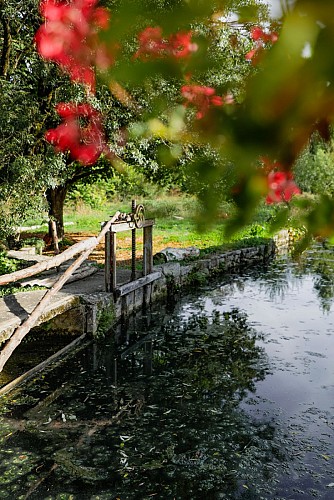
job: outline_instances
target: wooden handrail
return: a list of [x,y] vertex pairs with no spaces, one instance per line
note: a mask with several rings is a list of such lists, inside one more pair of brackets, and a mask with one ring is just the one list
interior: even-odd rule
[[[43,261],[21,270],[6,274],[0,276],[0,286],[3,285],[15,282],[40,273],[46,270],[60,266],[64,262],[68,261],[76,255],[84,251],[89,248],[94,244],[94,248],[96,245],[96,237],[92,237],[77,243],[67,249],[63,252],[46,261]],[[108,221],[108,223],[112,221]]]
[[[45,294],[28,317],[16,329],[11,337],[0,352],[0,372],[2,371],[5,364],[23,339],[35,325],[54,295],[61,289],[73,273],[84,261],[104,237],[109,230],[111,226],[119,216],[119,212],[116,213],[105,225],[97,237],[91,238],[85,240],[86,245],[81,245],[81,254],[68,268]],[[65,254],[66,251],[52,259],[52,261]],[[77,250],[74,254],[80,253]],[[69,258],[61,260],[63,262]]]

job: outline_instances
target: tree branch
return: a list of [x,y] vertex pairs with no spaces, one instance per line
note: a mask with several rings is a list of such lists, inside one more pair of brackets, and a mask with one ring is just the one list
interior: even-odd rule
[[8,72],[10,59],[10,55],[12,40],[9,25],[3,14],[3,3],[1,0],[0,5],[0,21],[3,27],[3,44],[1,56],[0,61],[0,76],[6,77]]

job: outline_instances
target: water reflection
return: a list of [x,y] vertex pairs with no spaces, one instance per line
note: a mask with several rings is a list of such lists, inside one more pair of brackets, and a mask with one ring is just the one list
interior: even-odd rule
[[[263,347],[257,346],[258,334],[248,324],[246,315],[235,309],[223,314],[197,315],[177,323],[178,310],[171,316],[150,318],[150,334],[142,336],[146,325],[136,323],[133,338],[127,329],[127,344],[99,343],[80,357],[75,366],[67,367],[67,383],[60,388],[46,387],[39,381],[29,387],[25,394],[2,410],[4,414],[6,452],[2,451],[0,494],[16,493],[18,499],[29,493],[30,498],[59,498],[61,494],[74,494],[76,498],[96,498],[147,498],[155,494],[159,498],[202,498],[203,494],[211,498],[242,498],[257,484],[258,489],[274,473],[266,464],[279,455],[274,423],[250,418],[239,406],[246,395],[255,392],[257,382],[264,379],[269,369]],[[17,466],[21,459],[27,473],[18,475]],[[32,408],[27,405],[27,398],[33,403]]]
[[307,261],[304,266],[283,258],[264,273],[260,270],[208,286],[181,300],[171,309],[150,310],[117,329],[109,339],[90,346],[65,365],[60,365],[42,379],[35,380],[23,391],[3,401],[0,408],[0,498],[65,499],[188,499],[283,499],[332,498],[334,442],[334,373],[331,359],[334,348],[334,313],[323,314],[318,310],[315,285],[320,273],[313,274],[314,264]]
[[[332,306],[334,297],[334,247],[328,243],[324,242],[315,244],[312,248],[307,250],[301,254],[296,255],[294,259],[287,255],[282,255],[274,262],[264,269],[259,269],[257,275],[260,277],[265,270],[266,274],[265,279],[261,280],[260,289],[264,291],[266,295],[271,300],[282,301],[287,293],[291,290],[297,290],[302,288],[302,284],[306,274],[312,278],[314,289],[318,298],[322,311],[329,312]],[[226,295],[230,296],[236,291],[241,291],[244,286],[244,276],[234,279],[229,284],[224,284],[221,290],[220,296]],[[253,277],[257,274],[253,270],[251,273]]]
[[310,273],[315,274],[314,281],[314,287],[317,293],[323,311],[329,312],[333,303],[334,291],[334,250],[332,246],[326,245],[318,245],[316,251],[308,252],[303,262],[304,266],[302,267]]

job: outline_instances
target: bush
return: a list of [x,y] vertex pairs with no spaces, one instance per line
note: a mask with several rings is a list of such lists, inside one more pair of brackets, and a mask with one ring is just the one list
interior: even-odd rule
[[312,141],[309,146],[301,155],[296,163],[294,171],[296,181],[302,191],[314,194],[323,194],[325,195],[334,196],[334,141],[327,143],[315,138]]
[[109,179],[100,179],[92,184],[81,182],[76,183],[69,191],[67,197],[67,204],[77,207],[83,204],[93,209],[98,209],[108,204],[116,199],[121,201],[139,197],[155,196],[160,188],[151,184],[144,178],[143,174],[136,172],[133,167],[128,167],[126,171],[122,172],[115,172],[113,176]]
[[8,257],[5,251],[0,251],[0,275],[6,274],[9,273],[16,271],[20,267],[19,262],[15,260]]

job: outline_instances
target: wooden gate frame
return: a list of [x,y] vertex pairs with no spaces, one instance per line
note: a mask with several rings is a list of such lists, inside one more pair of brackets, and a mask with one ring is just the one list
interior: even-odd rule
[[[143,231],[143,277],[147,276],[153,273],[153,226],[156,220],[152,219],[143,220],[142,226],[138,229],[135,228],[133,222],[127,222],[121,221],[112,223],[109,230],[105,236],[105,288],[107,292],[111,292],[117,295],[123,295],[123,293],[116,293],[120,290],[117,287],[117,261],[116,257],[117,243],[117,233],[131,230],[134,237],[137,230],[142,229]],[[135,253],[132,251],[132,269],[134,269],[135,263]],[[130,283],[136,279],[133,275]],[[142,279],[142,285],[144,284]]]

